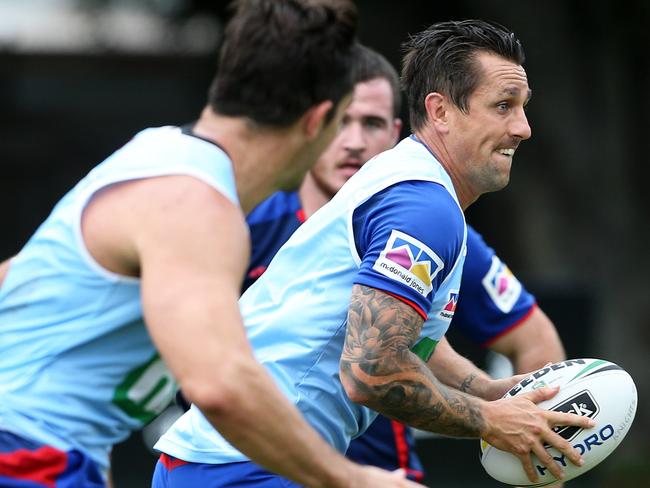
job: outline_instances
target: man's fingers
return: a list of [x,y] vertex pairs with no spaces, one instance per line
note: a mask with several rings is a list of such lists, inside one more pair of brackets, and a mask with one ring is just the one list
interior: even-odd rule
[[370,480],[366,479],[359,479],[360,483],[354,484],[354,486],[373,487],[378,486],[396,488],[424,488],[422,484],[408,480],[406,470],[401,468],[388,473],[384,470],[373,466],[368,465],[362,467],[362,469],[373,475]]
[[546,443],[558,450],[561,454],[576,466],[583,466],[584,461],[580,453],[566,440],[556,433],[551,432],[545,439]]
[[406,478],[402,480],[403,482],[401,486],[404,488],[424,488],[424,485],[422,485],[416,482],[408,480]]
[[534,483],[538,481],[538,475],[533,465],[530,453],[524,454],[516,454],[522,464],[524,470],[526,474],[530,481]]
[[568,425],[581,427],[587,429],[595,426],[595,421],[588,417],[569,413],[548,411],[547,418],[551,426],[568,426]]
[[401,480],[400,487],[403,488],[423,488],[423,485],[409,480],[406,478],[407,474],[405,469],[400,468],[393,471],[392,474],[395,477]]
[[564,475],[562,470],[559,464],[554,460],[552,455],[540,444],[533,445],[533,451],[538,458],[542,465],[546,466],[551,474],[558,479],[563,479]]
[[517,383],[529,376],[529,373],[524,373],[520,374],[517,374],[510,377],[514,380],[513,383]]
[[559,387],[542,387],[544,388],[539,388],[527,393],[517,396],[526,398],[536,404],[549,399],[555,396],[559,392]]

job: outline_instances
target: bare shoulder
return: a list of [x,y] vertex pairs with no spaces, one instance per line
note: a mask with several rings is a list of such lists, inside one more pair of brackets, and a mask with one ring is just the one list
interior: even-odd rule
[[210,185],[194,177],[182,175],[173,175],[135,180],[117,184],[103,190],[91,200],[84,211],[82,222],[83,237],[89,251],[98,262],[112,271],[135,276],[139,275],[145,255],[165,252],[176,253],[179,259],[186,253],[209,247],[217,252],[225,246],[233,253],[248,252],[248,239],[245,219],[239,207]]

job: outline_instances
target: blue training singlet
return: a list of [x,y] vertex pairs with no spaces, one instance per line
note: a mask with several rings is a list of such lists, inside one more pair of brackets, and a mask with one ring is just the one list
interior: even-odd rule
[[11,263],[0,293],[0,429],[63,450],[77,449],[89,455],[103,468],[107,467],[110,448],[154,417],[167,406],[175,391],[172,378],[156,352],[143,322],[139,279],[118,275],[103,268],[91,256],[84,245],[80,224],[83,210],[93,195],[112,184],[137,179],[168,175],[190,175],[207,183],[237,204],[237,197],[231,162],[225,152],[214,144],[183,133],[177,126],[144,130],[94,169],[67,193]]
[[[242,296],[240,304],[248,335],[258,359],[269,371],[284,392],[328,442],[342,452],[346,450],[350,439],[362,433],[376,416],[374,412],[349,400],[338,377],[339,363],[344,337],[351,288],[356,283],[380,289],[408,303],[426,319],[416,350],[426,361],[449,325],[456,305],[465,250],[465,222],[449,177],[426,147],[409,137],[395,147],[370,161],[323,207],[293,234],[258,281]],[[196,407],[192,406],[156,444],[157,449],[179,459],[196,463],[229,463],[247,459],[214,430]]]
[[[487,345],[508,332],[527,318],[535,304],[535,299],[516,278],[485,242],[479,233],[467,224],[467,254],[463,269],[459,299],[451,326],[479,345]],[[251,259],[243,287],[243,292],[262,275],[279,249],[305,220],[305,215],[297,192],[277,192],[257,206],[247,217],[252,242]],[[411,430],[408,426],[379,415],[365,433],[351,441],[346,456],[359,463],[382,467],[389,470],[401,468],[406,470],[410,478],[419,481],[423,479],[422,466],[414,448],[415,444]]]

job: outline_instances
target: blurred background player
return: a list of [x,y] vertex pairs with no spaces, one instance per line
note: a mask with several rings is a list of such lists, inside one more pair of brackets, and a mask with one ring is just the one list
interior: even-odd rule
[[217,73],[210,90],[208,103],[194,127],[186,129],[171,126],[144,130],[87,175],[62,199],[18,255],[0,266],[0,485],[5,486],[102,486],[111,447],[157,414],[175,391],[172,376],[226,438],[261,464],[307,486],[409,486],[403,475],[355,465],[336,453],[311,429],[254,359],[243,330],[237,302],[250,251],[244,215],[275,190],[296,188],[310,165],[332,139],[353,86],[348,73],[355,60],[356,8],[346,0],[240,0],[224,34]]
[[[389,288],[402,290],[395,296],[355,284],[347,325],[347,338],[340,368],[347,396],[336,382],[335,357],[342,334],[326,339],[345,322],[334,309],[345,294],[349,297],[348,278],[358,268],[344,257],[353,237],[333,232],[329,225],[341,231],[340,223],[355,210],[353,227],[355,246],[364,262],[360,265],[367,273],[365,249],[372,248],[371,261],[377,245],[364,240],[377,238],[375,220],[408,219],[402,214],[422,214],[425,201],[433,206],[454,196],[450,181],[436,171],[436,161],[424,145],[446,149],[443,160],[459,192],[460,206],[464,208],[483,191],[494,191],[506,184],[511,158],[518,143],[531,135],[522,109],[530,95],[523,70],[518,64],[524,57],[509,50],[516,41],[512,35],[491,24],[469,21],[435,25],[411,44],[413,56],[436,48],[437,35],[442,46],[446,35],[452,35],[454,48],[469,46],[470,53],[460,51],[468,63],[459,69],[475,82],[455,93],[456,86],[439,87],[445,95],[450,92],[455,101],[427,86],[415,88],[426,90],[426,114],[415,118],[417,138],[409,138],[362,170],[332,201],[313,216],[282,248],[261,281],[244,295],[240,303],[256,353],[319,431],[340,449],[355,426],[363,431],[373,416],[354,401],[410,419],[414,424],[454,435],[469,435],[480,432],[483,413],[492,417],[486,424],[490,430],[498,423],[518,423],[521,412],[524,417],[536,416],[539,422],[533,430],[538,440],[517,435],[511,441],[503,439],[500,428],[483,433],[492,442],[521,454],[525,445],[526,455],[519,455],[532,480],[535,476],[527,453],[534,450],[548,466],[554,462],[544,455],[540,439],[556,445],[577,463],[578,454],[552,432],[548,425],[565,422],[586,427],[590,422],[575,416],[561,416],[535,408],[530,402],[552,397],[554,390],[536,390],[535,395],[517,404],[497,399],[493,410],[479,400],[443,387],[418,365],[422,362],[409,352],[399,352],[401,342],[412,345],[423,322],[419,309],[428,310],[432,303],[420,303],[431,292],[414,286]],[[253,466],[214,433],[205,429],[199,410],[192,407],[155,446],[163,452],[154,477],[154,486],[184,486],[188,481],[218,483],[225,478],[243,484],[258,476],[272,484],[275,477]],[[450,248],[435,247],[445,258],[430,278],[445,269],[436,283],[435,305],[427,327],[434,327],[433,339],[423,339],[414,348],[422,359],[427,360],[453,313],[462,264],[464,240],[464,220],[454,229],[454,219],[461,209],[443,205],[439,212],[428,208],[427,217],[435,230],[461,231],[460,240],[449,241]],[[397,349],[362,352],[392,340],[379,331],[376,340],[363,340],[358,320],[388,320],[386,332],[415,336],[393,341]],[[459,386],[495,399],[503,393],[505,384],[473,373]],[[380,374],[375,384],[352,386],[349,382],[365,383],[356,373],[355,363],[364,361],[363,357],[372,358],[376,366],[357,366],[368,375]],[[382,391],[376,392],[378,398],[366,399],[364,395],[395,387],[407,390],[423,387],[422,394],[406,391],[382,404]],[[389,207],[396,188],[406,188],[409,198],[399,199],[401,210]],[[435,256],[426,244],[400,232],[400,239]],[[482,137],[458,139],[461,134],[475,136],[491,132],[489,143],[499,145],[488,150]],[[406,287],[422,296],[405,293],[414,301],[398,299]],[[428,408],[425,404],[438,394],[446,399]],[[401,384],[400,361],[405,361],[403,374],[412,378]],[[468,166],[475,157],[481,157],[478,170]],[[401,162],[398,169],[384,159],[393,157]],[[487,99],[505,99],[496,106],[487,105]],[[358,312],[366,297],[369,313]],[[396,367],[385,375],[375,368]],[[448,379],[459,373],[438,371]],[[393,231],[386,247],[397,240]],[[412,60],[412,69],[419,69],[419,60]],[[448,116],[450,128],[440,127]],[[365,354],[358,359],[350,358],[350,354]],[[463,362],[463,372],[473,367]],[[313,364],[303,371],[302,362]],[[504,114],[490,120],[491,113]],[[421,233],[432,232],[419,225]],[[462,408],[448,408],[458,403]]]

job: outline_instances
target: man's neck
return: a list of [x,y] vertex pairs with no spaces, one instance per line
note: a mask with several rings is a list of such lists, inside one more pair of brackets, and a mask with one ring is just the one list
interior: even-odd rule
[[246,215],[258,204],[277,190],[278,171],[293,155],[297,143],[294,129],[265,129],[252,126],[250,122],[241,117],[231,117],[217,114],[207,106],[193,129],[195,135],[214,142],[224,149],[231,159],[239,201]]
[[332,195],[322,189],[316,182],[311,173],[307,173],[298,191],[299,198],[306,218],[308,218],[331,199]]
[[457,198],[462,209],[465,210],[479,197],[475,195],[461,176],[443,141],[439,138],[426,131],[415,131],[415,134],[419,141],[425,145],[443,167],[451,179]]

